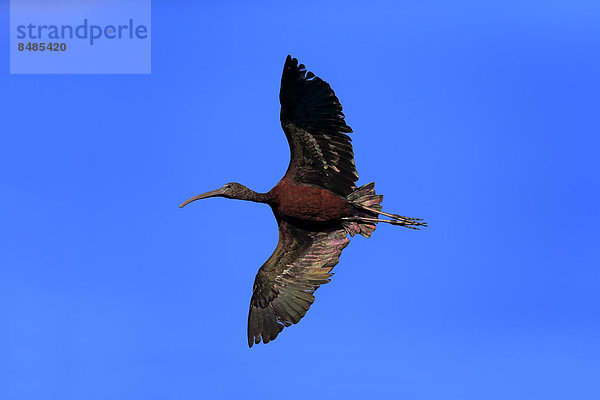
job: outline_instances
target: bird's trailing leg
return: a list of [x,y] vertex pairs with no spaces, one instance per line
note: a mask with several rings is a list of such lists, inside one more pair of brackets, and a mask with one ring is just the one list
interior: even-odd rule
[[356,217],[346,217],[341,219],[349,221],[366,222],[377,223],[381,222],[388,223],[394,225],[403,226],[410,229],[420,230],[419,226],[426,227],[428,225],[424,222],[418,222],[418,219],[411,218],[405,217],[401,217],[404,219],[398,219],[390,220],[367,217],[354,216]]
[[[419,229],[419,227],[425,227],[428,225],[419,218],[412,218],[390,213],[382,212],[381,207],[382,195],[377,195],[374,190],[374,183],[372,182],[362,186],[351,193],[347,198],[357,209],[357,214],[342,219],[347,222],[344,225],[348,233],[351,235],[358,233],[368,237],[375,228],[377,223],[382,222],[406,227],[412,229]],[[391,218],[391,220],[379,219],[379,215],[383,215]]]
[[374,213],[383,215],[391,218],[398,221],[402,221],[408,224],[413,225],[422,226],[426,227],[428,223],[422,222],[416,222],[424,220],[420,218],[414,218],[402,216],[395,214],[387,213],[370,207],[362,206],[360,207],[364,209]]

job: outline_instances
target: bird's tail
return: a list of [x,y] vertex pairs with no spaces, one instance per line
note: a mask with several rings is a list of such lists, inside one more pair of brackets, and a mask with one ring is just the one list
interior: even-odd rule
[[[406,217],[394,214],[383,212],[381,204],[384,195],[377,195],[374,190],[374,181],[362,186],[347,196],[347,199],[355,206],[358,211],[357,215],[351,217],[343,218],[343,226],[350,235],[360,234],[368,238],[375,229],[378,222],[383,222],[406,227],[412,229],[419,229],[419,227],[426,227],[427,225],[422,219]],[[379,214],[392,219],[378,219]]]
[[372,232],[376,229],[376,221],[370,220],[375,218],[377,214],[366,209],[365,206],[378,212],[382,209],[381,203],[384,196],[375,194],[374,187],[374,182],[372,182],[362,186],[347,196],[347,198],[356,208],[359,211],[356,217],[343,218],[343,223],[344,227],[348,233],[352,236],[356,234],[360,234],[366,237],[370,237]]

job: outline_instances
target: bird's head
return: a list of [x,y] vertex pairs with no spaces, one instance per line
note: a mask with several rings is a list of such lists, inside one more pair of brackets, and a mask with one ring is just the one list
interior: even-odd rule
[[179,207],[181,208],[190,203],[197,200],[202,199],[213,197],[223,197],[233,199],[243,199],[245,193],[249,190],[244,186],[235,182],[231,182],[233,183],[228,183],[219,189],[207,192],[191,198],[182,203]]

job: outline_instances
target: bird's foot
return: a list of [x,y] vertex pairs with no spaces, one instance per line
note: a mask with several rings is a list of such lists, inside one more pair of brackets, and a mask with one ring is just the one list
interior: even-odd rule
[[428,227],[427,223],[422,220],[424,219],[418,218],[414,218],[402,216],[394,214],[390,214],[391,217],[395,219],[398,224],[412,229],[420,229],[417,227]]

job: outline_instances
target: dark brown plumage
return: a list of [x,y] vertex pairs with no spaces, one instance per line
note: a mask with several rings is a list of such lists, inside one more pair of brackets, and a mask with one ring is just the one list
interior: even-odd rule
[[[353,151],[348,133],[353,132],[345,122],[341,104],[328,84],[310,72],[294,58],[288,56],[285,62],[280,91],[281,123],[290,146],[291,158],[286,174],[269,193],[257,193],[238,183],[229,183],[218,189],[192,198],[183,203],[180,207],[199,199],[216,196],[265,203],[271,206],[279,227],[279,242],[274,252],[256,274],[248,319],[248,342],[250,347],[262,340],[265,344],[274,339],[284,327],[297,323],[304,315],[314,301],[314,291],[329,280],[332,268],[338,263],[341,252],[349,243],[348,234],[369,237],[379,221],[415,229],[426,224],[419,219],[386,213],[381,210],[382,195],[375,195],[373,182],[358,188],[354,185],[358,178],[353,158]],[[379,214],[391,219],[378,219]]]

